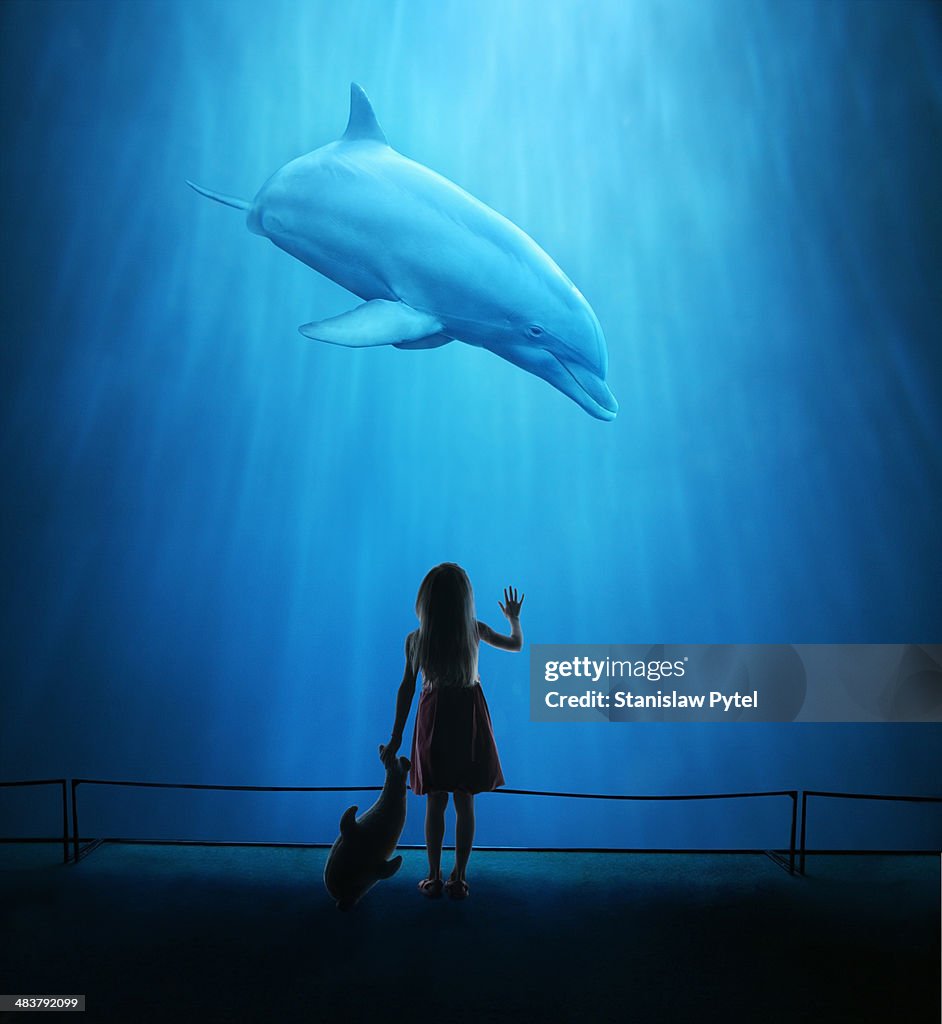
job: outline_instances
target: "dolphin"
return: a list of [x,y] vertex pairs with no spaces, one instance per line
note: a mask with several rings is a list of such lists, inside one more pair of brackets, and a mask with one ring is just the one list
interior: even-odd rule
[[[325,887],[341,910],[351,910],[367,891],[380,880],[392,877],[402,865],[402,855],[389,859],[396,848],[406,820],[406,780],[411,766],[408,758],[400,757],[386,764],[386,777],[380,797],[362,816],[356,817],[357,805],[347,808],[340,820],[340,833],[329,852],[324,871]],[[386,747],[379,745],[379,752],[382,759]]]
[[366,301],[339,316],[299,326],[301,334],[316,341],[356,348],[391,345],[401,349],[431,349],[456,340],[485,349],[543,379],[599,420],[614,420],[619,406],[607,385],[608,351],[599,321],[585,298],[547,253],[520,228],[441,175],[393,150],[389,145],[363,88],[352,82],[348,124],[341,138],[286,164],[267,180],[252,202],[186,182],[201,195],[246,212],[247,228]]

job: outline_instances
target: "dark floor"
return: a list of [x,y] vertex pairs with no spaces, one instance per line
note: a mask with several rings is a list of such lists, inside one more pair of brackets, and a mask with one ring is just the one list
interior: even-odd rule
[[425,866],[422,853],[407,851],[401,873],[376,887],[352,914],[337,912],[321,885],[324,850],[103,845],[75,867],[56,864],[57,846],[0,846],[0,993],[87,994],[88,1020],[313,1021],[463,1021],[776,1022],[817,1021],[939,1023],[940,860],[931,857],[819,856],[809,859],[807,878],[791,877],[762,855],[694,855],[475,853],[469,874],[472,893],[465,903],[425,900],[414,887]]

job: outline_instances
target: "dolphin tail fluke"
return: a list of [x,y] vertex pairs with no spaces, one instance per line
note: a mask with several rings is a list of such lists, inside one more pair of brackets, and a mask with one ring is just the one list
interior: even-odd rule
[[253,206],[251,202],[240,198],[228,195],[205,188],[186,178],[187,185],[200,194],[224,205],[242,210],[246,210]]

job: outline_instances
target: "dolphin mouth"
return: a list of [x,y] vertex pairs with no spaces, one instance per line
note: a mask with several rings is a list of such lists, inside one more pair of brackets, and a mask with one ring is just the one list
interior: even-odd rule
[[607,421],[614,420],[619,410],[618,403],[605,381],[590,370],[579,365],[571,365],[565,362],[555,353],[551,353],[559,365],[565,370],[573,385],[573,389],[568,392],[570,397],[596,418]]

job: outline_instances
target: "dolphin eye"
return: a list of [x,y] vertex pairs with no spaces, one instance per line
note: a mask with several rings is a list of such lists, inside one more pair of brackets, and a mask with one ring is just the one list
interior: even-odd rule
[[542,327],[536,324],[532,324],[528,326],[527,331],[530,336],[534,338],[540,337],[544,332]]
[[264,213],[262,220],[262,225],[265,231],[271,234],[282,233],[285,227],[278,217],[270,213]]

